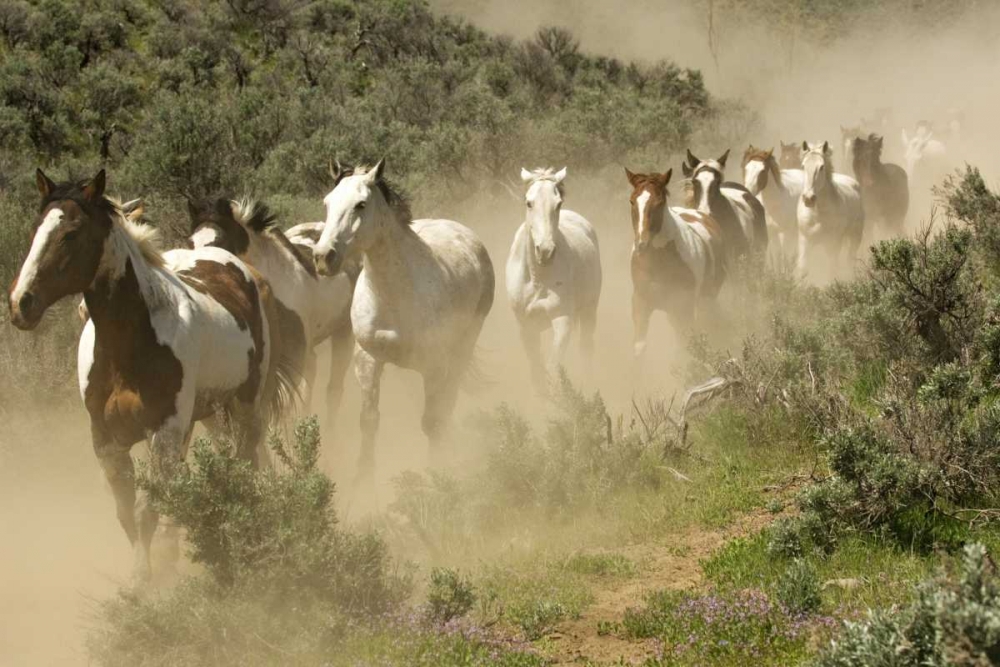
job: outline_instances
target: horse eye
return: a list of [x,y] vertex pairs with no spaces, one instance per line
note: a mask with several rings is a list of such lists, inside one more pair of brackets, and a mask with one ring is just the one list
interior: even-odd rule
[[533,202],[531,201],[527,201],[526,204],[527,208],[530,209],[533,207]]
[[66,232],[63,236],[62,241],[68,243],[74,241],[78,235],[79,231],[77,230]]
[[364,209],[366,205],[366,201],[359,201],[356,206],[356,210],[360,210]]

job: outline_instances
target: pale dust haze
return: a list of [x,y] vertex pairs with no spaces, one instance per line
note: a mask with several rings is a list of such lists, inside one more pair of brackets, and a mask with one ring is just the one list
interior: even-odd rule
[[[739,100],[757,113],[756,127],[734,149],[728,176],[736,180],[745,143],[775,148],[779,141],[828,140],[840,150],[839,125],[853,126],[879,108],[891,108],[893,125],[886,129],[887,159],[900,159],[900,129],[925,119],[943,123],[950,108],[964,111],[963,146],[954,166],[968,162],[981,166],[989,184],[996,184],[1000,170],[1000,131],[995,120],[1000,99],[1000,6],[987,5],[943,31],[860,26],[849,36],[823,49],[798,41],[791,58],[764,19],[757,26],[719,24],[718,67],[707,44],[704,4],[693,0],[539,1],[431,0],[434,9],[462,16],[485,29],[525,39],[543,25],[564,26],[576,35],[585,51],[650,61],[663,58],[703,71],[712,95]],[[91,449],[87,419],[82,406],[75,404],[2,414],[6,427],[0,435],[0,665],[87,665],[82,639],[95,601],[113,595],[129,574],[130,552]],[[574,376],[588,392],[601,389],[613,414],[627,412],[632,395],[629,253],[632,236],[627,207],[628,187],[618,165],[607,165],[607,183],[578,188],[573,177],[579,165],[568,165],[566,206],[592,221],[600,238],[604,276],[594,375],[582,377],[574,344],[569,364]],[[352,373],[346,379],[347,393],[335,424],[324,414],[326,448],[322,465],[338,481],[340,509],[354,520],[392,500],[391,478],[404,470],[424,467],[429,459],[419,427],[423,396],[418,375],[389,368],[384,377],[381,407],[382,423],[377,450],[378,487],[353,489],[358,437],[359,394]],[[486,381],[478,394],[461,398],[455,421],[506,400],[538,422],[546,408],[529,388],[528,370],[503,288],[503,270],[510,242],[523,217],[523,202],[513,197],[469,210],[417,212],[455,217],[474,228],[487,243],[497,274],[497,298],[480,340],[480,361]],[[684,383],[685,341],[660,314],[653,319],[641,392],[667,393]],[[477,455],[475,443],[464,441],[458,428],[454,444],[444,457],[452,468],[468,467]],[[910,226],[927,216],[916,195]],[[725,150],[716,144],[691,147],[698,154]],[[319,397],[327,379],[321,371]]]

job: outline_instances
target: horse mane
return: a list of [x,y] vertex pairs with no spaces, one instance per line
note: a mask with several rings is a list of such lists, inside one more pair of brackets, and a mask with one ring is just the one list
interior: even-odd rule
[[550,167],[546,168],[537,168],[530,171],[531,177],[531,184],[540,181],[548,181],[554,183],[560,196],[565,196],[565,190],[563,181],[556,181],[556,175],[559,170]]
[[286,252],[296,261],[312,276],[316,276],[314,263],[308,260],[296,246],[291,242],[277,223],[277,215],[272,213],[265,203],[245,197],[239,200],[229,200],[234,221],[253,233],[270,241]]
[[[409,198],[402,189],[386,180],[383,176],[376,181],[376,185],[400,225],[409,227],[413,221],[413,215],[411,210]],[[373,168],[367,165],[342,165],[340,173],[336,180],[335,187],[340,181],[349,176],[365,175]]]
[[164,267],[166,263],[163,257],[160,245],[161,240],[160,231],[151,225],[135,221],[127,217],[122,211],[123,202],[115,197],[107,197],[102,198],[113,207],[112,219],[129,237],[135,243],[144,259],[154,267]]
[[153,266],[164,267],[165,263],[159,245],[159,230],[149,225],[134,222],[126,217],[122,211],[123,202],[116,198],[105,195],[97,201],[89,201],[84,194],[84,188],[91,182],[87,180],[70,181],[59,183],[40,204],[43,211],[51,202],[71,200],[84,211],[94,211],[107,217],[112,224],[120,228],[137,246],[143,258]]
[[231,200],[233,217],[235,221],[251,231],[261,234],[275,227],[277,216],[270,211],[266,204],[247,198],[237,200]]

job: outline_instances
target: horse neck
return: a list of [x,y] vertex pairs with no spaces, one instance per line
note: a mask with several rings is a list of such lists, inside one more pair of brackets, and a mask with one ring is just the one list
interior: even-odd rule
[[[134,328],[137,308],[149,313],[164,303],[170,290],[170,281],[162,269],[150,263],[144,255],[139,245],[121,225],[115,222],[105,243],[104,251],[95,278],[84,293],[84,298],[99,335],[103,332]],[[128,336],[120,337],[121,345],[128,345]]]
[[246,261],[256,268],[273,283],[296,282],[309,276],[308,272],[299,258],[294,255],[294,251],[284,246],[279,240],[266,233],[259,234],[251,232],[249,245],[245,254]]
[[364,265],[367,278],[376,288],[380,296],[392,295],[400,292],[399,285],[407,285],[407,267],[423,252],[422,243],[410,226],[401,224],[392,218],[391,212],[386,205],[376,238],[364,253],[365,258]]

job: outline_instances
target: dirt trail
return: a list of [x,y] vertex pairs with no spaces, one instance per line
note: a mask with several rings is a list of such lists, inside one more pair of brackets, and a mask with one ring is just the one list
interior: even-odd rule
[[641,607],[647,594],[664,589],[681,590],[693,588],[702,582],[703,578],[700,562],[707,558],[727,541],[759,532],[773,517],[764,511],[743,516],[724,529],[710,531],[694,530],[656,542],[628,547],[615,551],[641,565],[639,573],[630,579],[600,582],[593,592],[595,600],[579,618],[562,623],[546,637],[550,643],[546,652],[554,665],[573,665],[597,663],[640,664],[654,655],[654,640],[630,641],[611,635],[598,635],[598,623],[620,621],[626,609]]

